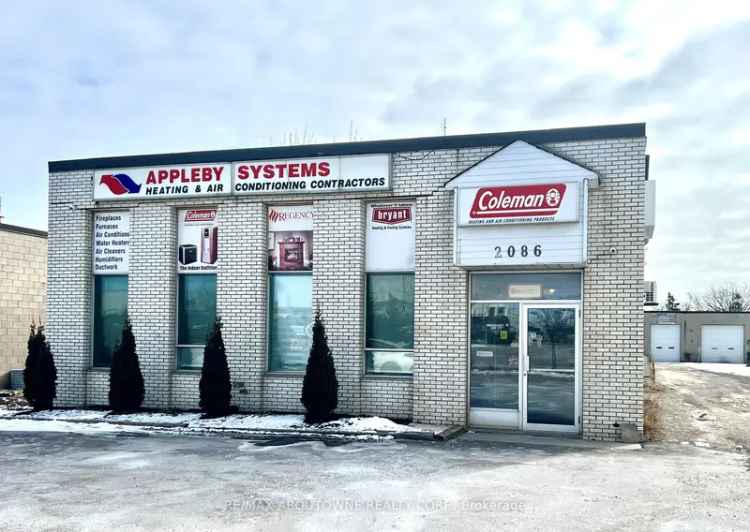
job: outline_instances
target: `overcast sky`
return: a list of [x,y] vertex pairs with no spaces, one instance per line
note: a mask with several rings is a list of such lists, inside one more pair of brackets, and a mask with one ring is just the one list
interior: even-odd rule
[[295,134],[317,142],[350,140],[351,125],[360,140],[441,134],[444,116],[450,134],[646,121],[652,178],[657,181],[657,229],[647,254],[647,279],[657,280],[661,297],[670,289],[678,295],[730,280],[745,281],[750,253],[750,3],[694,2],[499,2],[303,2],[71,1],[61,2],[4,2],[0,28],[0,193],[6,223],[46,229],[47,161],[82,157],[275,145]]

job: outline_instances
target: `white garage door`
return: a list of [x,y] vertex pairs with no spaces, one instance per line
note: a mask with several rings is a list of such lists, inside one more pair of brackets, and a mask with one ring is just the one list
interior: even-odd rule
[[743,326],[715,325],[707,325],[702,327],[702,362],[709,362],[744,363],[743,334]]
[[650,355],[652,360],[659,362],[680,362],[680,325],[657,325],[655,324],[651,326],[651,336]]

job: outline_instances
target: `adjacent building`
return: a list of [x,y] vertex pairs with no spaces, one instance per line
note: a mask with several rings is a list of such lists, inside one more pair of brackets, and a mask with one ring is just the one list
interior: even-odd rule
[[750,313],[746,312],[663,311],[645,312],[645,350],[650,359],[659,362],[692,362],[735,363],[739,364],[750,363]]
[[47,250],[47,232],[0,223],[0,390],[10,385],[10,370],[23,368],[27,352],[27,342],[31,324],[46,324]]
[[49,336],[60,376],[57,404],[68,406],[107,404],[108,366],[126,314],[132,320],[146,385],[145,407],[191,410],[198,407],[198,384],[206,335],[216,315],[221,317],[232,381],[233,401],[242,411],[297,412],[315,309],[323,315],[340,385],[338,413],[379,415],[430,423],[569,432],[593,439],[617,439],[624,424],[643,430],[643,258],[650,225],[645,218],[647,166],[645,124],[619,125],[392,140],[117,157],[50,162]]

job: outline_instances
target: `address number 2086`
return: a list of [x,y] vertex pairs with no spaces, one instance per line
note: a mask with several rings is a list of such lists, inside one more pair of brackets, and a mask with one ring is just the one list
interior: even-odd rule
[[523,257],[528,257],[530,253],[535,257],[539,257],[542,256],[542,248],[540,244],[536,244],[531,249],[526,245],[522,245],[518,247],[512,245],[504,247],[500,246],[495,246],[494,249],[495,254],[494,255],[495,258],[514,258],[517,254]]

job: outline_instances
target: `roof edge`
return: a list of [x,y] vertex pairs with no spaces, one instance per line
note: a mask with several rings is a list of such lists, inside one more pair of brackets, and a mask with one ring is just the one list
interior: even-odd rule
[[5,231],[13,233],[21,234],[45,238],[48,238],[48,232],[40,230],[19,226],[7,224],[0,223],[0,231]]
[[535,145],[552,143],[645,137],[645,123],[603,125],[536,130],[413,138],[337,143],[185,152],[106,157],[50,161],[48,167],[50,173],[83,170],[111,169],[144,166],[191,164],[253,160],[355,155],[467,148],[505,145],[516,140],[522,140]]

